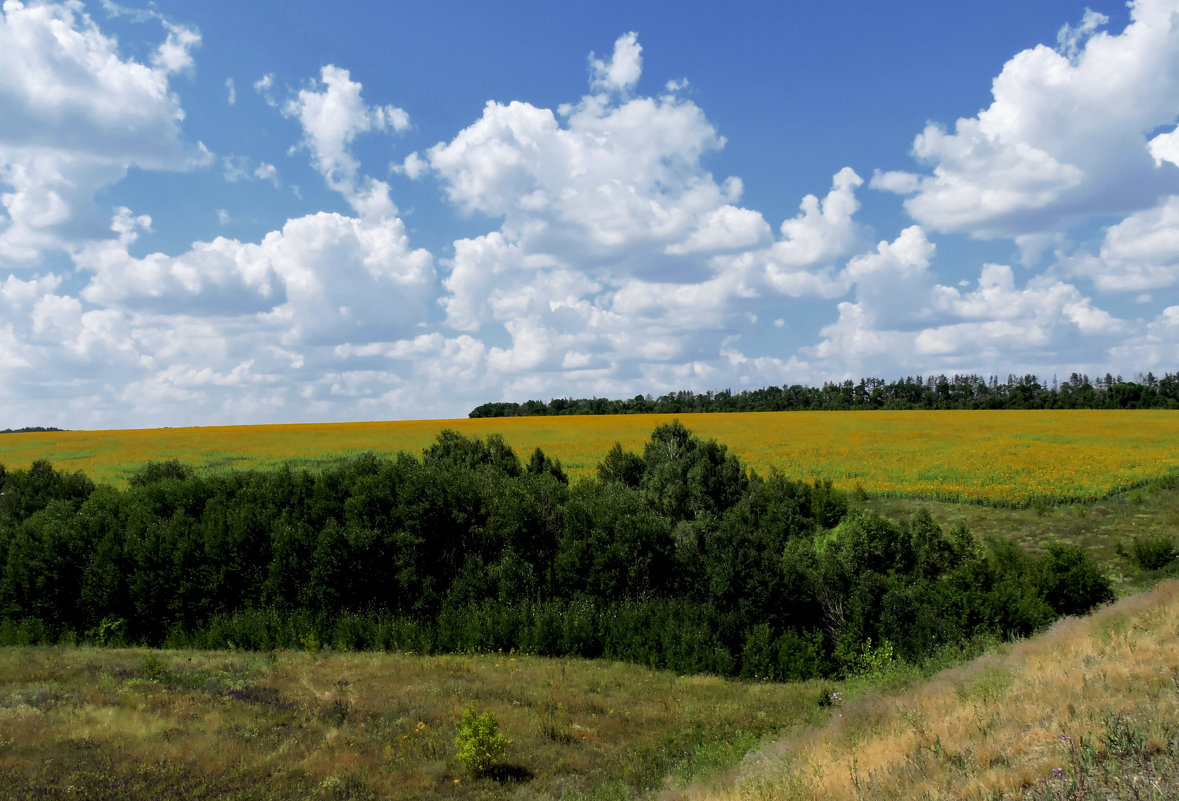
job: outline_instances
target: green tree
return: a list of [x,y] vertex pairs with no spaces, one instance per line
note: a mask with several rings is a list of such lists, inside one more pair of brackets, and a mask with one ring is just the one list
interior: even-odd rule
[[513,477],[521,474],[522,468],[519,459],[499,434],[492,434],[482,441],[464,436],[450,429],[445,429],[437,435],[436,442],[424,451],[424,460],[427,465],[436,465],[472,469],[481,465],[486,465]]
[[638,492],[622,485],[585,482],[571,488],[565,511],[565,528],[558,550],[556,568],[557,588],[564,594],[586,593],[605,599],[633,598],[663,592],[671,578],[672,544],[670,521],[651,510]]
[[1113,600],[1113,592],[1109,581],[1101,572],[1089,554],[1074,545],[1054,543],[1048,546],[1048,551],[1035,564],[1032,573],[1033,584],[1050,607],[1059,615],[1080,615],[1086,613],[1099,604]]
[[737,458],[728,452],[727,448],[713,440],[704,441],[691,435],[687,428],[677,421],[656,427],[644,449],[643,462],[645,466],[641,487],[648,504],[660,514],[675,521],[691,519],[700,514],[721,515],[738,501],[747,487],[748,480]]
[[620,443],[615,442],[597,468],[597,474],[600,480],[606,483],[618,483],[631,487],[638,487],[641,483],[645,466],[641,457],[629,451],[624,451]]
[[160,461],[150,461],[134,472],[128,479],[129,486],[139,487],[164,480],[183,480],[189,478],[193,473],[192,467],[181,463],[177,460]]
[[527,473],[533,475],[550,475],[561,484],[568,485],[569,480],[560,461],[546,456],[541,448],[537,447],[532,454],[526,469]]

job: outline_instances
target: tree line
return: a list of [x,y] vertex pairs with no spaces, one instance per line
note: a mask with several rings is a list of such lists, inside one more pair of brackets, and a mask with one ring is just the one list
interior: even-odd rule
[[478,441],[446,430],[421,455],[357,456],[317,472],[287,468],[202,474],[176,462],[149,463],[132,475],[126,489],[94,484],[84,474],[59,472],[46,462],[0,472],[0,643],[85,642],[196,647],[393,649],[429,653],[496,649],[626,660],[679,671],[786,680],[850,674],[882,655],[916,663],[973,639],[1027,636],[1062,614],[1079,614],[1112,597],[1110,586],[1085,552],[1065,544],[1034,557],[1007,542],[979,542],[964,525],[945,531],[923,510],[900,521],[854,510],[830,482],[807,483],[747,470],[723,444],[694,437],[679,421],[656,428],[640,454],[614,445],[590,478],[570,483],[561,465],[538,449],[522,461],[498,435]]
[[1179,374],[1166,373],[1161,379],[1149,373],[1131,382],[1108,374],[1093,381],[1087,375],[1072,373],[1066,381],[1043,383],[1036,375],[1010,376],[1003,382],[993,375],[988,380],[976,375],[909,377],[890,382],[875,378],[829,382],[818,388],[800,385],[772,386],[734,393],[730,390],[700,393],[684,390],[659,396],[638,395],[630,399],[582,398],[556,398],[549,401],[492,402],[479,405],[468,414],[470,418],[558,415],[775,411],[954,409],[961,410],[996,409],[1179,409]]

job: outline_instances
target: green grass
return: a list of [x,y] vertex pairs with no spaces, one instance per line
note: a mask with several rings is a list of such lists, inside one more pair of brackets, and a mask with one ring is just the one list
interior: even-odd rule
[[[975,661],[935,673],[907,670],[845,682],[780,685],[678,676],[630,665],[503,654],[426,657],[407,654],[263,653],[38,648],[0,648],[0,798],[175,799],[575,799],[857,799],[891,798],[1161,801],[1179,796],[1179,669],[1174,650],[1179,614],[1179,584],[1171,582],[1082,620],[1066,620],[1041,637],[992,650]],[[455,726],[467,704],[493,714],[512,745],[485,777],[471,778],[454,757]],[[817,702],[837,689],[841,697],[826,706]]]
[[1085,549],[1096,559],[1113,582],[1120,596],[1146,589],[1162,578],[1179,575],[1179,558],[1163,570],[1144,572],[1133,557],[1133,543],[1140,538],[1153,535],[1172,536],[1179,545],[1179,481],[1163,478],[1094,502],[1023,508],[997,507],[892,497],[852,497],[852,504],[897,519],[908,516],[919,507],[926,507],[943,528],[964,522],[978,538],[995,537],[1012,541],[1037,554],[1054,542],[1068,542]]
[[[57,648],[0,648],[0,798],[15,799],[51,797],[85,787],[87,798],[135,799],[450,798],[462,799],[632,798],[730,767],[767,736],[818,714],[819,684],[781,685],[725,681],[714,677],[680,677],[631,665],[510,655],[438,656],[280,652],[269,654]],[[467,704],[493,714],[512,743],[505,757],[482,778],[472,778],[455,757],[455,726]]]

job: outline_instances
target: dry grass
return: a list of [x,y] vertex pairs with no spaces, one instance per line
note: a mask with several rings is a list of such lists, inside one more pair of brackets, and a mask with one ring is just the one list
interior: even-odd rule
[[[678,415],[695,434],[725,443],[749,465],[764,473],[775,467],[793,479],[831,479],[839,487],[877,493],[1022,505],[1037,499],[1099,498],[1116,489],[1179,473],[1179,413],[1172,411],[1074,411],[799,412]],[[361,451],[420,453],[446,426],[476,438],[499,432],[524,459],[537,446],[563,461],[574,475],[589,475],[614,442],[639,451],[653,429],[677,415],[617,415],[157,429],[10,434],[0,437],[0,464],[21,468],[45,458],[61,469],[83,471],[99,481],[121,484],[136,467],[150,460],[175,459],[205,468],[269,466],[286,463],[315,467]]]
[[992,799],[1028,796],[1047,798],[1175,798],[1179,787],[1179,582],[1167,582],[1149,593],[1128,599],[1085,619],[1063,619],[1047,633],[938,675],[927,683],[896,695],[869,691],[834,706],[830,721],[822,728],[800,728],[749,756],[720,791],[702,791],[696,795],[715,801],[735,799],[831,799]]
[[[86,798],[139,799],[202,798],[442,798],[531,799],[570,797],[625,798],[661,786],[668,774],[685,778],[734,764],[763,737],[816,712],[817,685],[742,684],[709,677],[682,677],[628,665],[507,655],[421,657],[415,655],[300,653],[259,654],[39,648],[0,650],[0,798],[15,799],[67,793],[67,787],[86,788]],[[506,760],[489,778],[471,779],[454,760],[454,727],[467,703],[493,713],[512,742]]]

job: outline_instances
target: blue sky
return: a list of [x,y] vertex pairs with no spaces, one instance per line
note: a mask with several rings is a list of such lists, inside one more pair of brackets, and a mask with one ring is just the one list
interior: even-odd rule
[[779,3],[721,7],[707,3],[172,3],[7,3],[0,18],[0,424],[83,428],[454,417],[485,401],[733,388],[940,373],[1134,374],[1179,370],[1179,27],[1176,0],[1124,3]]

